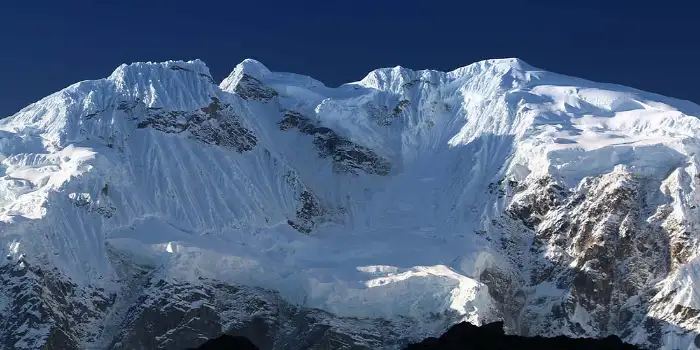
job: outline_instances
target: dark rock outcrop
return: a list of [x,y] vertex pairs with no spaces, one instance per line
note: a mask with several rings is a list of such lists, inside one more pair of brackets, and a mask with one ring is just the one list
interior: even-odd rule
[[95,340],[102,331],[102,327],[76,327],[76,325],[99,324],[99,320],[103,319],[114,300],[114,296],[99,288],[87,290],[81,289],[75,284],[61,275],[54,269],[48,269],[30,264],[21,257],[16,261],[10,261],[0,267],[0,296],[10,301],[0,309],[0,349],[80,349],[80,339]]
[[388,126],[393,124],[402,114],[406,108],[410,105],[410,101],[406,100],[401,100],[397,102],[395,107],[390,111],[386,106],[378,107],[373,106],[369,107],[372,118],[378,125],[383,126]]
[[[244,125],[242,118],[235,113],[231,105],[224,103],[216,97],[211,97],[211,104],[196,110],[185,111],[181,110],[170,110],[158,107],[147,107],[141,100],[121,101],[102,110],[91,113],[83,117],[84,120],[93,122],[102,117],[115,112],[128,120],[136,122],[136,129],[151,129],[170,134],[180,134],[205,145],[211,145],[233,150],[240,153],[251,150],[258,144],[258,139],[253,131]],[[115,148],[115,134],[103,138],[106,146],[110,148]],[[80,133],[87,133],[83,128]],[[116,146],[120,149],[119,142]]]
[[152,128],[161,132],[177,134],[187,132],[188,137],[204,144],[217,146],[233,150],[240,153],[252,150],[257,143],[257,138],[254,133],[243,125],[240,118],[234,114],[229,105],[223,103],[218,99],[212,96],[212,103],[198,111],[166,111],[158,109],[150,109],[148,113],[138,124],[138,128]]
[[243,74],[240,80],[235,86],[234,91],[237,94],[242,98],[246,100],[254,100],[267,101],[279,95],[275,90],[266,86],[257,79],[247,74]]
[[301,233],[310,233],[315,223],[317,217],[323,215],[323,211],[320,206],[317,199],[308,191],[303,191],[300,197],[300,206],[296,213],[296,221],[288,220],[288,224]]
[[192,73],[194,74],[195,73],[204,78],[209,82],[212,84],[216,84],[213,78],[209,75],[204,73],[197,73],[193,71],[190,69],[179,66],[171,66],[170,69],[174,71],[180,71]]
[[[145,283],[138,285],[136,290],[140,295],[131,301],[121,323],[115,328],[121,331],[113,335],[112,343],[106,349],[114,350],[129,349],[178,349],[197,348],[210,339],[214,339],[223,335],[245,338],[257,348],[263,350],[290,349],[294,350],[311,349],[380,349],[388,346],[396,348],[409,342],[404,331],[416,321],[409,319],[393,322],[381,319],[362,319],[347,317],[338,317],[321,310],[299,306],[283,300],[277,293],[257,288],[227,285],[216,281],[202,279],[200,284],[166,282],[154,276]],[[207,346],[228,345],[229,337],[225,337]],[[446,327],[453,319],[443,318],[435,323]],[[219,349],[216,347],[206,347],[203,349]]]
[[295,128],[303,133],[314,137],[313,143],[318,151],[319,157],[324,158],[330,157],[333,162],[333,170],[337,173],[346,173],[357,175],[359,170],[369,174],[381,175],[383,176],[388,175],[391,169],[391,163],[368,148],[357,144],[339,135],[334,131],[328,128],[321,126],[297,112],[291,111],[285,111],[284,118],[278,124],[281,130],[287,130]]
[[[616,334],[627,340],[639,328],[645,329],[644,340],[638,344],[651,348],[663,347],[662,338],[672,331],[656,318],[644,315],[653,309],[671,303],[672,296],[667,294],[668,301],[664,303],[654,282],[672,273],[672,262],[669,258],[674,236],[680,242],[688,228],[671,215],[671,198],[660,190],[661,180],[620,169],[600,176],[582,179],[576,188],[567,190],[551,178],[543,178],[526,185],[519,185],[499,188],[512,199],[504,214],[520,224],[508,232],[508,237],[517,237],[519,232],[527,230],[533,233],[527,263],[530,267],[529,281],[524,282],[525,289],[550,284],[565,292],[558,296],[529,297],[522,309],[513,310],[518,320],[518,334],[552,336],[561,334],[563,330],[578,337],[592,337],[602,334]],[[671,312],[677,324],[697,322],[692,312],[683,312],[681,307],[677,307]],[[482,281],[495,290],[507,290],[507,283],[495,283],[489,280]],[[576,317],[577,313],[589,315],[584,321]]]

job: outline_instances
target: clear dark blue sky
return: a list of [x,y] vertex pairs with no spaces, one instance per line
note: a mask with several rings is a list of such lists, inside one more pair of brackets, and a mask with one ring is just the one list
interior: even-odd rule
[[218,81],[226,76],[238,62],[247,57],[258,59],[271,69],[310,75],[332,86],[359,79],[374,68],[400,65],[415,69],[427,68],[449,70],[486,58],[519,57],[533,65],[548,70],[598,81],[618,83],[700,103],[700,22],[700,8],[691,1],[557,0],[401,1],[386,0],[316,1],[179,1],[129,0],[92,2],[75,0],[63,2],[40,0],[36,1],[8,1],[0,6],[0,116],[12,114],[20,108],[76,81],[105,77],[123,62],[202,58]]

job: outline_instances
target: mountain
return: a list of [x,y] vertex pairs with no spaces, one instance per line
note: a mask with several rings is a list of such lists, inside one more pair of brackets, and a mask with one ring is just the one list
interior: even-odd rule
[[359,81],[332,88],[306,76],[273,72],[251,59],[242,62],[217,86],[203,61],[123,64],[106,79],[80,82],[45,98],[0,121],[0,249],[5,257],[0,264],[0,344],[7,349],[143,349],[196,347],[222,333],[245,336],[261,349],[393,349],[439,334],[463,320],[476,325],[503,320],[507,332],[527,336],[620,337],[626,342],[649,348],[691,349],[700,328],[699,266],[698,257],[700,106],[616,85],[601,84],[539,70],[517,59],[484,60],[450,72],[414,71],[399,67],[375,70]]

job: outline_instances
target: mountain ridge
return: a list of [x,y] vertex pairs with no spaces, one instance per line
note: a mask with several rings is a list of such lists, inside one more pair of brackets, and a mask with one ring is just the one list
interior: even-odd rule
[[[699,107],[647,92],[548,73],[517,59],[484,60],[449,72],[414,71],[398,67],[375,70],[359,81],[330,88],[310,77],[269,71],[262,63],[248,58],[217,86],[203,61],[122,64],[106,79],[78,82],[1,120],[0,239],[8,285],[26,285],[37,302],[22,307],[18,291],[6,286],[3,311],[34,307],[50,316],[24,332],[13,332],[26,319],[9,319],[0,328],[17,334],[4,341],[10,349],[43,345],[58,333],[67,348],[146,348],[189,345],[185,339],[208,338],[221,332],[277,334],[264,348],[287,348],[296,331],[310,343],[335,340],[347,345],[393,348],[436,334],[463,320],[478,325],[502,318],[509,333],[598,337],[614,334],[644,347],[692,347],[692,332],[697,332],[700,298],[694,297],[697,211]],[[229,304],[227,298],[271,307],[262,313]],[[183,320],[181,324],[155,326],[159,316]],[[73,303],[90,312],[75,313],[60,307],[60,302]],[[78,332],[68,324],[85,324],[87,332]]]

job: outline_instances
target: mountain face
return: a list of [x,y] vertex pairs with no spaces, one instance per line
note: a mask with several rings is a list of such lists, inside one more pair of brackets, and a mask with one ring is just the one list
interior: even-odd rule
[[413,71],[399,67],[373,71],[362,80],[332,89],[306,76],[272,72],[255,60],[245,60],[218,86],[202,61],[124,64],[105,79],[77,83],[0,120],[0,324],[0,347],[8,349],[169,349],[195,347],[223,333],[245,336],[261,349],[395,349],[437,335],[463,320],[476,325],[502,320],[508,333],[528,336],[617,337],[645,348],[691,349],[700,330],[700,262],[698,258],[700,106],[620,86],[592,82],[542,71],[516,59],[486,60],[449,72]]

